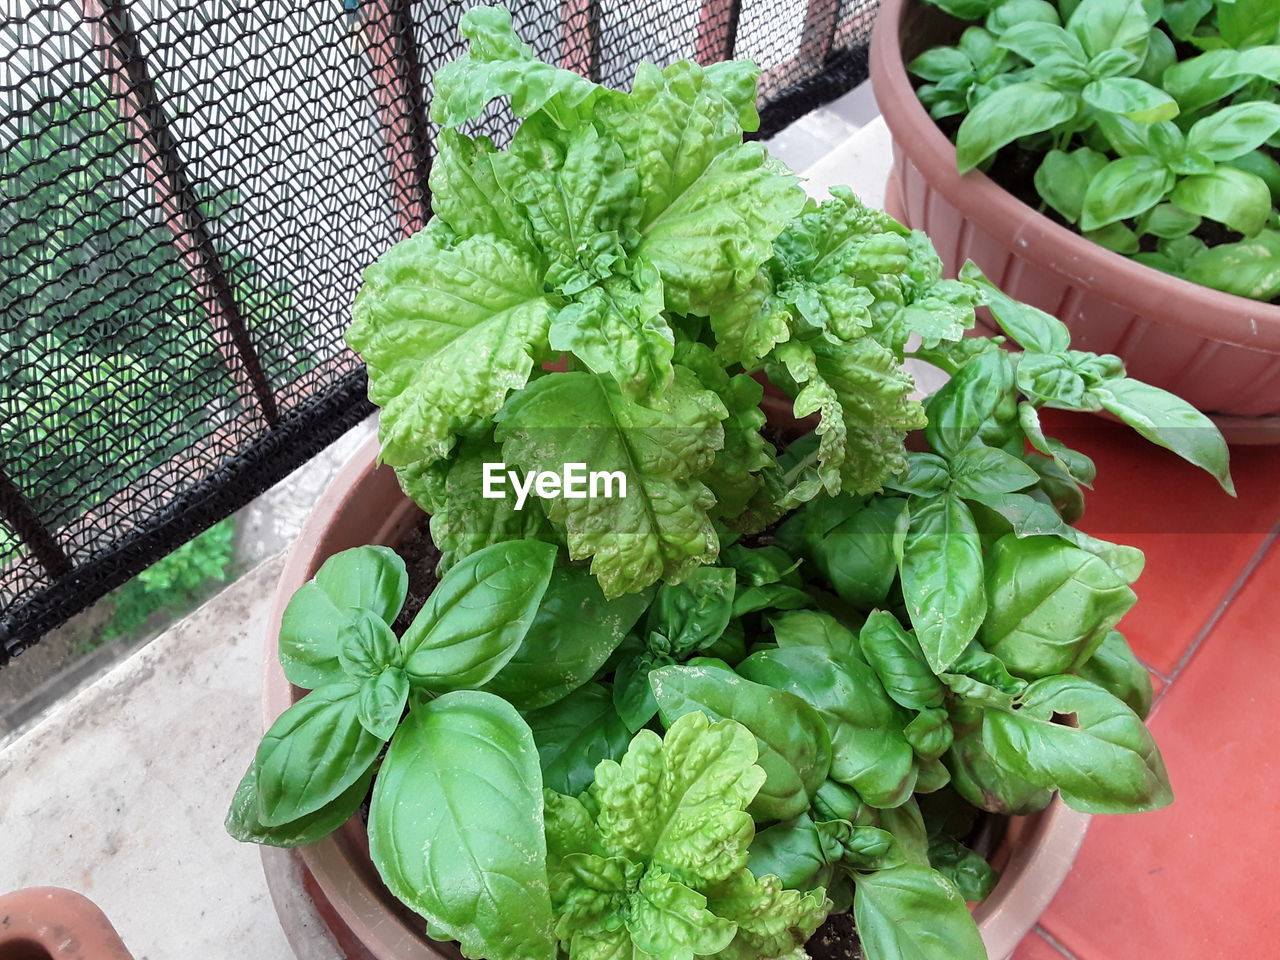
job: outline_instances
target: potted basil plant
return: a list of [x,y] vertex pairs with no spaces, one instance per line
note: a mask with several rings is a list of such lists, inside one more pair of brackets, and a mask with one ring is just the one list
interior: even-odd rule
[[[1059,883],[1036,853],[1055,841],[1073,852],[1082,813],[1142,812],[1172,799],[1159,752],[1144,724],[1151,682],[1115,626],[1133,603],[1142,554],[1075,529],[1094,464],[1043,432],[1039,410],[1107,405],[1144,434],[1229,482],[1226,446],[1209,421],[1180,399],[1127,377],[1119,359],[1074,351],[1059,320],[1006,297],[973,268],[948,281],[928,240],[838,189],[821,205],[804,199],[792,174],[741,135],[755,125],[755,68],[749,64],[642,66],[629,94],[604,88],[534,59],[501,8],[478,7],[462,18],[471,49],[435,75],[434,115],[446,128],[433,176],[435,218],[369,269],[349,335],[369,363],[371,394],[382,407],[379,445],[353,464],[308,526],[280,584],[281,625],[268,653],[268,729],[232,802],[226,826],[239,840],[298,848],[334,923],[377,958],[452,956],[426,939],[456,941],[463,956],[501,960],[614,957],[820,958],[987,957],[987,944],[965,901],[1011,902],[1010,885]],[[485,463],[513,467],[512,483],[575,461],[628,476],[625,497],[484,497]],[[523,122],[505,149],[456,131],[501,96]],[[1036,917],[978,906],[994,955],[1007,953]],[[903,365],[909,355],[947,370],[950,382],[921,404]],[[792,397],[795,422],[766,426],[758,374]],[[964,338],[984,304],[1010,338]]]

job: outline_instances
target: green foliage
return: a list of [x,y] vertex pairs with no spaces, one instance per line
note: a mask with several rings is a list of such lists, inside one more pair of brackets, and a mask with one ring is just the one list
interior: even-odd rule
[[161,559],[111,594],[112,614],[102,630],[92,641],[94,646],[104,644],[129,633],[147,621],[154,612],[165,610],[180,616],[208,583],[227,581],[232,559],[235,518],[227,518]]
[[[740,140],[754,120],[750,65],[642,67],[631,95],[607,90],[532,58],[501,11],[477,7],[463,19],[471,50],[437,77],[436,119],[457,125],[505,95],[524,122],[507,152],[450,132],[436,173],[437,219],[372,269],[352,326],[382,398],[386,455],[430,510],[448,571],[402,637],[388,631],[405,598],[405,567],[390,549],[368,546],[333,556],[290,602],[281,628],[280,659],[293,683],[314,689],[275,721],[234,799],[227,826],[238,838],[282,845],[310,842],[343,820],[373,777],[369,849],[388,888],[469,956],[547,960],[803,960],[803,944],[830,912],[853,912],[867,960],[983,960],[985,951],[964,900],[986,897],[998,878],[966,844],[980,811],[1019,815],[1044,809],[1055,792],[1078,810],[1138,813],[1172,799],[1159,752],[1143,722],[1151,685],[1115,625],[1132,604],[1142,554],[1074,529],[1094,464],[1044,431],[1040,409],[1106,410],[1230,485],[1226,446],[1210,422],[1181,400],[1128,378],[1118,358],[1073,351],[1063,323],[1005,296],[971,265],[947,281],[927,240],[858,203],[847,190],[782,215],[791,178]],[[630,502],[555,501],[532,522],[473,493],[481,479],[458,472],[497,454],[527,471],[573,460],[634,470],[638,493]],[[820,412],[820,426],[777,453],[760,438],[758,371],[791,392],[797,413]],[[1146,31],[1104,13],[1054,42],[1112,65],[1149,42]],[[908,345],[952,378],[921,405],[902,371]],[[1048,4],[1023,0],[988,17],[988,29],[1056,18]],[[1012,340],[963,338],[983,304]],[[1159,110],[1125,84],[1100,86],[1089,96]],[[902,435],[920,425],[926,450],[907,452]],[[969,56],[982,58],[982,36],[967,35]],[[559,351],[564,370],[540,367]]]
[[[1280,165],[1274,152],[1280,145],[1280,16],[1267,0],[1057,0],[929,0],[952,16],[971,22],[956,46],[931,48],[908,66],[924,83],[917,92],[934,119],[962,116],[956,137],[959,171],[988,166],[997,153],[1015,147],[1041,157],[1034,184],[1044,204],[1095,242],[1161,270],[1221,290],[1264,301],[1280,297]],[[1204,221],[1215,221],[1219,228],[1203,230]]]

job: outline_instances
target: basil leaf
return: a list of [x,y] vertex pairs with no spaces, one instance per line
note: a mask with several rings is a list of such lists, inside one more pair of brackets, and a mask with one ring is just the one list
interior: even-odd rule
[[984,900],[993,890],[999,878],[998,874],[985,859],[952,837],[942,835],[930,836],[929,845],[929,858],[931,866],[956,887],[961,896],[968,902]]
[[1212,50],[1195,57],[1181,61],[1167,68],[1163,76],[1161,86],[1178,101],[1184,114],[1194,112],[1227,96],[1246,84],[1248,77],[1238,73],[1239,54],[1232,50]]
[[961,895],[942,875],[926,866],[907,864],[894,868],[857,876],[854,913],[859,939],[867,960],[986,960],[986,951],[976,925]]
[[260,805],[257,776],[257,763],[251,762],[233,797],[225,822],[228,833],[237,840],[280,847],[294,847],[315,843],[335,831],[354,815],[367,795],[373,775],[372,765],[341,794],[320,808],[293,821],[272,827],[262,823],[259,814]]
[[1265,225],[1272,210],[1271,192],[1264,180],[1254,175],[1230,166],[1219,166],[1212,174],[1186,177],[1179,181],[1170,194],[1170,200],[1182,209],[1223,224],[1248,237],[1258,234]]
[[1046,0],[1002,0],[986,17],[984,26],[994,34],[1002,35],[1011,28],[1024,23],[1037,23],[1060,27],[1060,19],[1057,9]]
[[1133,256],[1140,252],[1141,245],[1140,240],[1135,232],[1125,224],[1117,222],[1095,230],[1085,230],[1082,234],[1086,239],[1108,250],[1127,256]]
[[830,863],[824,851],[816,824],[806,813],[795,818],[778,823],[757,832],[750,845],[747,867],[756,877],[777,876],[785,889],[806,890],[827,886],[831,878]]
[[1007,144],[1024,136],[1050,129],[1075,117],[1080,103],[1078,95],[1063,92],[1039,81],[1025,81],[998,89],[975,106],[961,124],[956,139],[957,161],[959,172],[964,173],[976,166]]
[[1137,598],[1125,581],[1100,559],[1055,537],[1019,538],[1005,535],[993,546],[987,567],[987,588],[989,613],[978,634],[979,641],[1015,675],[1029,680],[1068,671],[1086,661]]
[[[983,723],[983,744],[996,762],[1027,780],[1048,789],[1058,789],[1065,804],[1087,813],[1132,813],[1160,809],[1173,801],[1162,758],[1148,730],[1128,706],[1099,686],[1076,676],[1052,676],[1034,682],[1023,695],[1021,709],[1011,712],[986,710]],[[1078,726],[1066,726],[1053,721],[1054,714],[1075,715]]]
[[960,451],[954,456],[951,466],[953,482],[952,488],[956,495],[962,498],[980,498],[985,495],[1009,493],[1024,489],[1037,483],[1040,479],[1037,472],[1020,459],[994,447],[974,446]]
[[[1078,223],[1089,183],[1108,163],[1106,156],[1087,147],[1081,147],[1070,152],[1051,150],[1044,157],[1034,176],[1035,189],[1044,201],[1071,223]],[[1023,346],[1045,352],[1052,352],[1065,349],[1070,343],[1051,347],[1024,343],[1006,329]]]
[[375,784],[369,819],[370,853],[378,872],[393,894],[427,919],[434,936],[459,940],[463,953],[498,960],[553,960],[556,954],[547,881],[541,776],[530,731],[513,707],[489,693],[457,690],[414,708],[393,737]]
[[1280,292],[1280,231],[1264,230],[1255,237],[1235,243],[1222,244],[1195,254],[1186,266],[1184,274],[1186,279],[1230,293],[1263,301],[1274,299]]
[[1113,50],[1118,50],[1131,55],[1140,62],[1145,58],[1150,25],[1142,0],[1083,0],[1067,20],[1067,30],[1077,37],[1088,56],[1092,58]]
[[735,572],[730,568],[705,566],[693,569],[677,584],[666,583],[659,586],[646,622],[648,632],[661,634],[670,644],[669,654],[678,659],[683,659],[711,644],[724,632],[732,615],[736,580]]
[[361,684],[358,705],[358,718],[362,726],[374,736],[383,741],[389,740],[401,720],[408,699],[409,685],[408,679],[403,670],[395,666],[388,666],[376,676],[366,678]]
[[758,819],[790,819],[808,808],[812,794],[825,779],[831,764],[831,742],[826,726],[816,710],[796,695],[746,680],[726,670],[708,667],[671,665],[652,671],[649,678],[664,722],[668,727],[679,717],[700,710],[713,720],[734,719],[753,733],[760,748],[758,763],[768,777],[748,809]]
[[1224,41],[1231,46],[1239,49],[1264,44],[1274,43],[1280,30],[1280,10],[1269,0],[1233,0],[1217,4],[1217,26]]
[[903,734],[917,757],[926,762],[936,760],[946,753],[952,744],[954,735],[945,709],[932,708],[921,711],[904,729]]
[[658,666],[670,664],[670,658],[658,660],[652,653],[646,652],[629,658],[620,663],[615,673],[612,695],[615,711],[629,730],[634,733],[645,726],[658,713],[658,705],[649,682],[649,672]]
[[1183,210],[1171,203],[1161,203],[1147,212],[1139,224],[1139,231],[1161,238],[1170,239],[1186,236],[1198,228],[1202,221],[1201,217]]
[[814,647],[823,651],[830,660],[840,663],[861,659],[856,634],[828,613],[813,611],[798,611],[786,614],[771,621],[778,647]]
[[388,624],[369,611],[355,608],[348,610],[349,621],[338,632],[338,660],[348,676],[356,680],[376,676],[396,661],[399,651],[396,638]]
[[968,56],[956,47],[940,46],[927,50],[908,64],[907,69],[913,74],[929,81],[939,81],[972,71],[973,65]]
[[738,665],[738,672],[748,680],[795,694],[819,712],[831,737],[831,765],[827,777],[854,787],[869,806],[895,807],[909,798],[916,782],[912,749],[903,732],[907,715],[888,698],[873,670],[860,660],[848,659],[834,662],[820,647],[794,646],[757,652]]
[[260,823],[269,827],[286,825],[320,809],[345,792],[370,767],[382,746],[381,741],[363,728],[358,719],[358,685],[348,680],[315,689],[280,715],[265,734],[256,752]]
[[1221,434],[1207,417],[1181,398],[1151,385],[1128,378],[1115,378],[1094,386],[1092,390],[1104,409],[1118,417],[1151,442],[1169,449],[1187,461],[1209,472],[1230,495],[1236,494],[1229,470],[1229,450]]
[[1085,380],[1064,353],[1049,354],[1025,353],[1019,359],[1017,374],[1018,389],[1042,405],[1064,409],[1075,410],[1096,408],[1096,402],[1088,394]]
[[1188,148],[1205,154],[1215,161],[1233,160],[1258,148],[1280,132],[1280,104],[1257,101],[1226,106],[1199,120],[1188,131]]
[[887,612],[877,610],[869,614],[859,634],[859,645],[863,655],[878,677],[888,695],[896,702],[907,709],[921,710],[942,705],[945,689],[927,663],[915,637],[902,628],[896,617]]
[[460,561],[444,576],[400,640],[405,671],[414,685],[434,692],[483,686],[512,659],[531,625],[551,575],[556,555],[555,545],[534,541],[510,541],[483,548]]
[[387,623],[393,622],[402,607],[407,591],[408,579],[403,560],[388,546],[362,546],[341,552],[327,559],[316,573],[314,581],[338,608],[359,607],[366,609]]
[[505,699],[521,710],[532,710],[554,703],[592,679],[615,651],[643,613],[649,601],[649,593],[628,594],[607,601],[597,581],[584,566],[574,565],[555,569],[522,642],[508,663],[482,688]]
[[983,590],[983,564],[980,539],[974,519],[968,507],[952,492],[942,497],[913,504],[900,567],[903,595],[916,636],[931,668],[936,672],[944,671],[972,640],[986,613],[986,600]]
[[1067,61],[1085,65],[1087,58],[1083,48],[1075,36],[1056,24],[1047,25],[1039,22],[1024,22],[1012,24],[1008,29],[1001,32],[997,41],[1000,46],[1012,51],[1032,64],[1040,64],[1053,57],[1059,57]]
[[830,584],[840,598],[857,607],[866,608],[883,602],[889,592],[896,574],[897,558],[901,549],[901,526],[905,521],[906,499],[879,496],[872,499],[850,517],[838,524],[824,536],[809,541],[807,555],[817,570]]
[[1157,204],[1174,186],[1174,177],[1158,159],[1148,156],[1130,156],[1112,161],[1091,180],[1085,194],[1081,214],[1081,227],[1085,230],[1096,230],[1118,221],[1138,216]]
[[1096,684],[1121,700],[1141,718],[1145,719],[1150,711],[1153,698],[1153,688],[1150,674],[1133,653],[1125,637],[1118,630],[1111,630],[1092,657],[1074,671],[1077,675]]
[[962,735],[958,733],[944,761],[952,776],[951,785],[967,802],[980,809],[995,813],[1014,815],[1026,815],[1044,809],[1052,799],[1051,790],[1030,782],[996,762],[984,745],[980,728]]
[[563,794],[576,796],[592,782],[596,765],[603,759],[617,760],[624,754],[631,739],[631,732],[614,711],[612,692],[600,683],[588,683],[552,705],[530,712],[525,717],[537,746],[544,786]]
[[1105,77],[1093,81],[1084,87],[1082,94],[1084,101],[1096,109],[1110,113],[1121,114],[1132,120],[1143,123],[1154,123],[1173,119],[1180,111],[1176,101],[1161,89],[1135,77]]
[[353,609],[360,608],[386,623],[392,623],[403,605],[408,582],[403,560],[388,547],[365,546],[343,551],[327,559],[313,579],[298,590],[291,599],[282,618],[279,643],[279,658],[287,678],[295,685],[311,689],[344,679],[345,673],[339,660],[339,637],[345,626],[362,618]]
[[928,399],[925,409],[928,421],[924,431],[931,449],[945,458],[949,458],[972,442],[996,415],[999,407],[1010,398],[1014,384],[1014,376],[1008,353],[997,350],[972,357],[947,383]]

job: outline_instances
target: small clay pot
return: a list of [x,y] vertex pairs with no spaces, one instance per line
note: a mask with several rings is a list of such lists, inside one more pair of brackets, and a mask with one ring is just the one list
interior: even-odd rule
[[132,956],[105,915],[92,901],[73,891],[55,887],[33,887],[0,896],[0,960],[132,960]]
[[1280,443],[1280,306],[1227,294],[1162,273],[1103,248],[1031,208],[981,172],[957,173],[954,146],[920,104],[904,65],[927,48],[958,39],[960,23],[919,0],[884,0],[872,39],[871,76],[876,100],[893,138],[894,162],[885,201],[888,213],[929,235],[952,276],[970,258],[1009,295],[1053,313],[1069,325],[1076,349],[1120,355],[1132,376],[1176,393],[1210,415],[1232,443]]
[[[275,594],[271,633],[264,649],[264,729],[304,693],[287,682],[277,658],[278,625],[290,597],[314,575],[325,559],[342,550],[366,544],[395,545],[422,521],[422,512],[402,493],[391,468],[377,465],[377,438],[371,438],[339,473],[308,520],[289,555]],[[425,922],[399,903],[381,882],[369,857],[366,831],[359,817],[353,817],[343,828],[318,843],[297,849],[309,896],[339,943],[357,941],[359,948],[346,947],[351,960],[457,960],[460,956],[451,944],[431,942],[424,936]],[[1068,873],[1088,825],[1088,816],[1069,809],[1056,798],[1047,809],[1030,817],[1012,818],[994,861],[1003,873],[994,892],[973,911],[992,960],[1002,960],[1011,953],[1045,909]],[[268,884],[280,883],[284,872],[268,869]],[[275,903],[288,903],[290,897],[273,890]],[[286,935],[299,926],[282,917]],[[303,960],[309,956],[295,943]]]

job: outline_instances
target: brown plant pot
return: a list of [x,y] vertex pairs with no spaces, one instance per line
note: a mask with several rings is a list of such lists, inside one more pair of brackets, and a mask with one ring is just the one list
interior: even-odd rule
[[970,258],[1008,294],[1056,315],[1070,327],[1075,348],[1122,356],[1131,375],[1176,393],[1213,417],[1230,441],[1240,443],[1280,443],[1280,307],[1210,289],[1163,273],[1105,249],[1032,209],[979,171],[957,174],[954,146],[920,104],[904,65],[924,50],[958,38],[960,23],[919,0],[883,0],[871,45],[871,76],[876,100],[893,138],[894,161],[886,196],[888,213],[929,235],[952,276]]
[[[287,683],[277,657],[278,624],[290,597],[315,574],[325,559],[342,550],[366,544],[394,545],[420,522],[423,513],[401,492],[392,469],[377,466],[377,438],[371,438],[335,478],[302,530],[287,559],[273,602],[272,631],[264,650],[264,729],[305,692]],[[343,828],[319,843],[296,850],[307,878],[308,891],[318,911],[353,960],[455,960],[461,956],[452,945],[432,942],[424,936],[425,922],[406,908],[383,886],[370,859],[364,824],[355,816]],[[1033,926],[1065,878],[1082,842],[1089,818],[1064,806],[1056,797],[1049,808],[1030,817],[1012,818],[995,860],[1003,872],[995,891],[973,911],[992,960],[1004,960]],[[268,870],[268,883],[278,882],[279,872]],[[272,891],[277,904],[288,900]],[[286,934],[293,926],[283,917]]]
[[55,887],[32,887],[0,896],[0,960],[132,960],[132,956],[105,915],[92,901],[73,891]]

